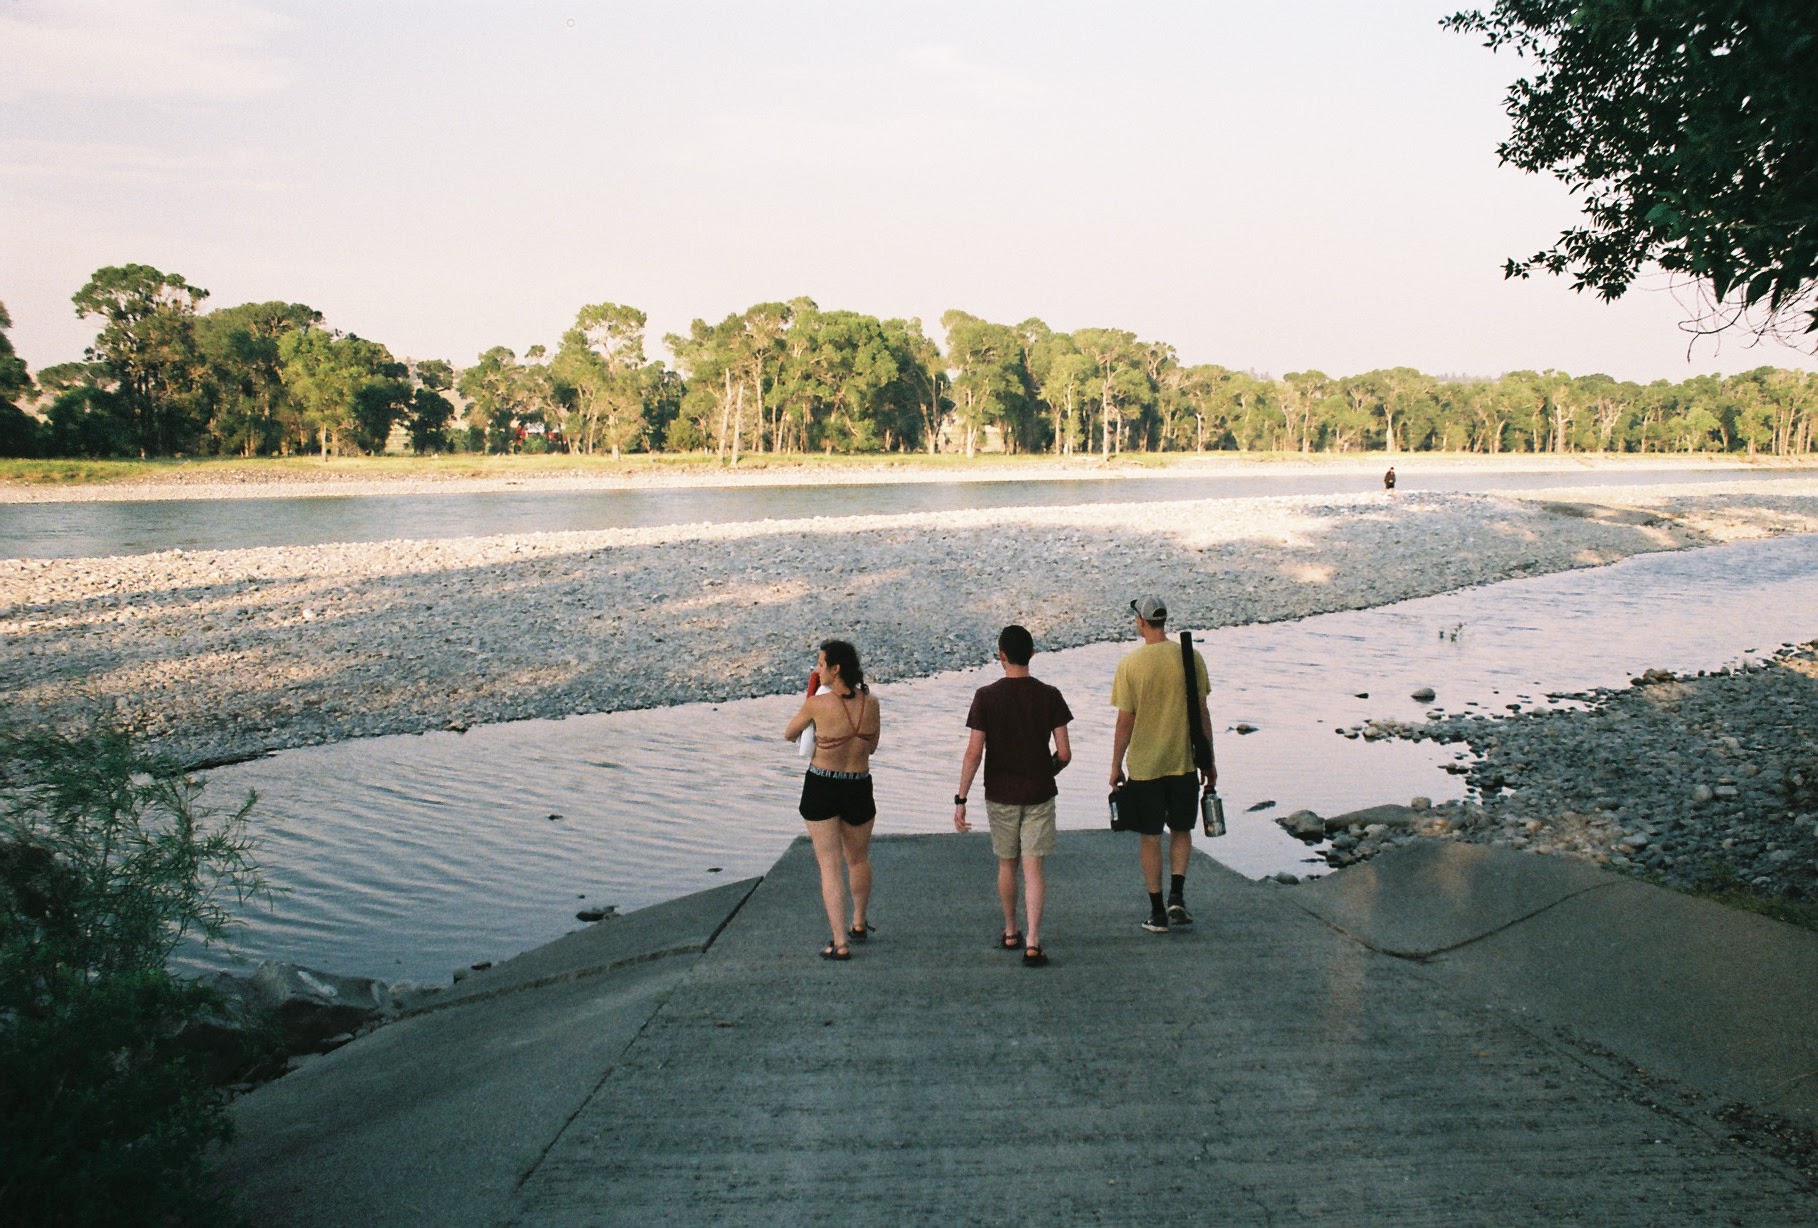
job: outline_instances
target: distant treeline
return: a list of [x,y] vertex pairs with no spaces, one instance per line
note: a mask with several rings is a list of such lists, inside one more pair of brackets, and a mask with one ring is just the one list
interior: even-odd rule
[[1765,367],[1741,375],[1636,384],[1598,375],[1521,371],[1490,379],[1439,379],[1405,367],[1340,377],[1305,370],[1273,379],[1213,365],[1182,365],[1173,347],[1112,328],[1056,332],[1038,320],[998,325],[956,310],[944,314],[945,352],[914,321],[822,309],[807,298],[767,303],[663,339],[677,367],[646,358],[644,312],[608,302],[583,307],[554,350],[492,348],[463,370],[442,359],[399,360],[383,344],[333,330],[307,305],[271,301],[200,312],[208,292],[146,265],[101,268],[73,298],[77,314],[101,324],[86,361],[47,367],[31,377],[4,334],[11,323],[0,305],[0,455],[83,457],[374,453],[402,443],[416,451],[706,452],[729,458],[748,453],[978,451],[1060,454],[1205,451],[1734,452],[1782,456],[1810,454],[1818,408],[1818,375]]

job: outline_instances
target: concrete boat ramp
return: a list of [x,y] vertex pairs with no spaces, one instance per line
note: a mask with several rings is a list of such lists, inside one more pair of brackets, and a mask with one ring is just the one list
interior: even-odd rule
[[657,1223],[1818,1224],[1811,1142],[1818,1137],[1818,936],[1571,862],[1447,842],[1418,842],[1310,884],[1252,883],[1197,854],[1187,896],[1199,923],[1164,935],[1145,934],[1134,837],[1065,831],[1049,866],[1048,968],[995,948],[994,864],[985,835],[879,838],[874,938],[843,965],[814,957],[826,939],[812,854],[799,840],[768,874],[606,921],[470,978],[429,1005],[241,1099],[223,1169],[258,1225],[601,1225]]

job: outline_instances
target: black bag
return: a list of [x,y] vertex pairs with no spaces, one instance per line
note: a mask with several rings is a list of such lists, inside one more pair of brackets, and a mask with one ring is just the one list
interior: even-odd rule
[[1208,731],[1199,719],[1200,698],[1198,694],[1196,672],[1193,667],[1193,656],[1190,632],[1182,631],[1180,636],[1187,696],[1187,716],[1194,766],[1200,773],[1209,774],[1213,767],[1213,754]]
[[[1195,769],[1204,774],[1211,774],[1214,762],[1209,730],[1199,718],[1200,704],[1194,667],[1190,633],[1182,631],[1181,642],[1187,701],[1187,719]],[[1203,832],[1208,837],[1223,836],[1226,830],[1223,803],[1209,783],[1202,792],[1200,799]]]

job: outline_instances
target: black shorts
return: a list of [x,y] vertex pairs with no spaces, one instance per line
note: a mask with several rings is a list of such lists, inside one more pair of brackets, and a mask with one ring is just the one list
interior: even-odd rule
[[1198,777],[1196,773],[1145,780],[1126,780],[1119,792],[1119,813],[1126,829],[1145,835],[1161,835],[1164,824],[1175,832],[1191,832],[1197,820]]
[[805,774],[799,812],[806,821],[815,822],[837,818],[850,826],[859,826],[871,821],[876,815],[872,779],[869,774],[831,773],[811,767]]

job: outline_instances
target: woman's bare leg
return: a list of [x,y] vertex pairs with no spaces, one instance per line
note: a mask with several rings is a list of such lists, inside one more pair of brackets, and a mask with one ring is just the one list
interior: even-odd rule
[[835,818],[805,823],[815,853],[820,875],[821,891],[834,947],[847,946],[845,923],[846,892],[841,861],[841,821]]
[[868,907],[872,884],[872,874],[868,853],[875,819],[858,826],[850,826],[840,820],[839,824],[852,902],[852,930],[863,929],[868,923]]

